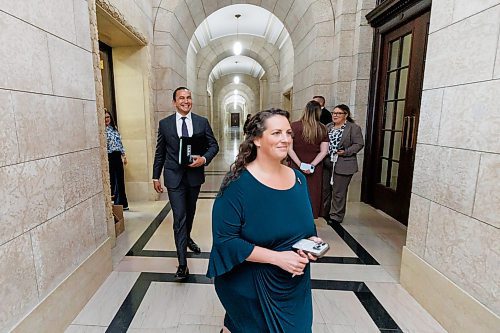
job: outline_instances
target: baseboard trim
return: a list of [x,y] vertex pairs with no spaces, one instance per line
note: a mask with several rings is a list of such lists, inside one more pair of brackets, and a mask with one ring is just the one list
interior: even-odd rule
[[400,280],[402,285],[448,332],[463,332],[486,333],[495,332],[500,326],[500,317],[494,313],[441,273],[434,268],[405,246],[403,250],[401,269],[401,276]]
[[34,332],[64,332],[109,275],[112,270],[111,245],[111,241],[109,238],[77,268],[53,291],[45,298],[28,314],[16,325],[12,331],[17,333]]

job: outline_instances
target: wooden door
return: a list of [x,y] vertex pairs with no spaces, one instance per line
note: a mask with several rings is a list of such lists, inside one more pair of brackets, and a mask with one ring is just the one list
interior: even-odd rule
[[429,19],[431,13],[427,12],[407,23],[382,35],[380,46],[380,58],[374,119],[372,164],[374,168],[371,178],[373,192],[371,196],[375,207],[384,211],[406,225],[408,219],[414,161],[421,97]]

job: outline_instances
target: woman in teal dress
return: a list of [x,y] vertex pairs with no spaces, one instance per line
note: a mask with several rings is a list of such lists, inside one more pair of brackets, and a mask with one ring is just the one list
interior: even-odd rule
[[288,112],[274,109],[257,113],[249,123],[245,141],[241,144],[238,157],[224,180],[219,194],[215,201],[212,216],[213,243],[207,276],[214,279],[215,289],[220,300],[226,311],[224,322],[226,332],[237,333],[310,333],[312,324],[312,303],[309,260],[315,260],[315,256],[292,250],[292,245],[305,237],[321,243],[316,233],[305,175],[282,164],[292,140]]

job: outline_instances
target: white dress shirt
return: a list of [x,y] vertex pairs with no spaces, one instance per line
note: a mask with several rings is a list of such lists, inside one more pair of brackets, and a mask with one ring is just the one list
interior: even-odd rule
[[[176,112],[176,127],[178,136],[181,137],[182,135],[182,125],[183,121],[182,119],[183,115],[182,115],[178,112]],[[185,121],[186,123],[189,136],[190,138],[193,134],[193,125],[192,121],[191,112],[190,112],[184,117],[186,117]]]

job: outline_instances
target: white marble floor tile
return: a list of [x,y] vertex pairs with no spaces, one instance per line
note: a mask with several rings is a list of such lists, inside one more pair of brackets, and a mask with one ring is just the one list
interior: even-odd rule
[[[118,265],[115,269],[115,271],[128,272],[143,272],[166,273],[176,273],[178,262],[177,258],[153,257],[138,257],[125,257]],[[200,259],[188,258],[188,266],[191,274],[200,274],[205,275],[208,268],[208,259]]]
[[407,291],[398,284],[386,283],[368,282],[366,284],[371,291],[402,330],[406,333],[447,333],[433,317],[429,315]]
[[381,282],[397,282],[394,278],[379,265],[366,265],[344,264],[335,264],[313,263],[311,266],[311,276],[313,279],[332,280],[354,281],[358,281],[362,282],[366,281]]
[[354,329],[354,332],[372,333],[379,333],[379,330],[355,295],[351,292],[345,291],[321,290],[313,290],[313,294],[314,306],[317,306],[324,320],[327,325],[331,324],[335,325],[350,326]]
[[[211,217],[213,202],[213,200],[198,200],[196,213],[191,234],[192,239],[197,243],[204,252],[209,252],[212,244],[211,233]],[[173,233],[173,217],[171,211],[143,249],[147,250],[176,251]]]
[[314,333],[363,333],[361,332],[356,332],[354,326],[343,325],[321,324],[313,324],[312,331]]
[[142,328],[138,329],[132,328],[127,329],[127,333],[177,333],[178,331],[178,327],[176,326],[174,327],[160,329]]
[[149,202],[131,202],[129,206],[131,210],[124,212],[125,228],[124,232],[117,238],[116,245],[112,250],[113,265],[115,266],[122,259],[143,233],[153,220],[168,202],[160,201],[151,201]]
[[223,325],[179,325],[177,329],[176,333],[219,333],[222,326]]
[[[219,322],[220,318],[224,315],[224,311],[216,295],[212,285],[183,284],[177,283],[164,283],[153,282],[147,292],[130,326],[132,328],[166,328],[175,327],[180,324],[209,325]],[[210,318],[212,317],[219,317],[218,319]],[[199,321],[197,322],[189,322],[187,321]]]
[[112,272],[103,284],[94,295],[84,308],[74,320],[72,324],[79,325],[86,325],[109,326],[116,313],[139,276],[141,273],[131,272]]
[[400,249],[396,249],[390,245],[376,234],[366,235],[368,234],[359,234],[355,232],[350,232],[351,236],[353,236],[364,249],[368,251],[373,258],[383,265],[400,265],[402,252],[402,246]]
[[344,257],[358,257],[347,244],[343,240],[326,222],[323,218],[318,218],[320,219],[315,220],[318,236],[322,238],[326,242],[330,245],[330,249],[325,256]]
[[65,331],[65,333],[105,333],[107,329],[107,327],[98,326],[82,325],[75,325],[71,324]]

